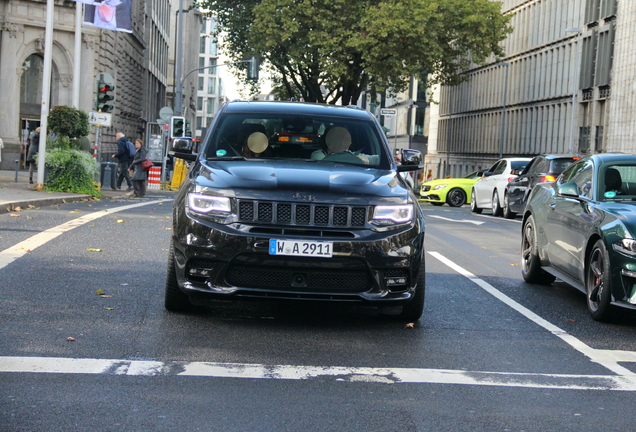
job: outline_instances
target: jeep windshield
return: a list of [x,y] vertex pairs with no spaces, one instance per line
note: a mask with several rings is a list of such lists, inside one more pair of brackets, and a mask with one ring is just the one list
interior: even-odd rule
[[302,160],[314,163],[340,163],[388,169],[390,164],[380,132],[373,121],[338,117],[322,117],[304,114],[247,113],[224,113],[216,121],[205,150],[206,160],[252,160],[261,159],[284,160]]

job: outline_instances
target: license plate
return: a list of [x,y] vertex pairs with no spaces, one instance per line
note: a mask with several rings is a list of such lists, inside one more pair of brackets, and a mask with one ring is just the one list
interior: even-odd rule
[[270,255],[302,256],[313,257],[332,257],[333,247],[333,242],[303,241],[279,240],[274,239],[270,239],[269,250]]

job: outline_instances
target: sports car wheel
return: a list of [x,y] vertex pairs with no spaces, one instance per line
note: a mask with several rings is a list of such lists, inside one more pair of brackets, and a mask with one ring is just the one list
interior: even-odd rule
[[512,219],[516,217],[516,213],[511,211],[509,205],[509,197],[507,193],[504,195],[503,210],[503,214],[504,218],[508,219]]
[[448,192],[446,201],[449,206],[454,207],[460,207],[466,203],[466,193],[460,188],[454,188]]
[[525,281],[529,283],[543,284],[548,285],[552,283],[556,278],[542,269],[537,251],[537,241],[533,216],[529,216],[524,225],[522,231],[522,242],[521,247],[522,263],[522,275]]
[[190,302],[188,296],[182,292],[179,288],[175,269],[174,250],[173,244],[171,240],[168,258],[167,272],[166,279],[164,304],[165,308],[170,311],[186,311],[193,310],[194,306]]
[[588,309],[593,319],[599,321],[607,321],[612,315],[611,304],[611,293],[610,264],[608,252],[603,241],[599,239],[594,245],[587,264],[586,273],[586,280],[587,302]]
[[492,201],[492,208],[493,216],[494,216],[498,217],[502,215],[502,208],[500,204],[498,192],[496,190],[493,194]]
[[479,214],[482,212],[482,209],[478,207],[476,201],[476,197],[474,189],[472,189],[471,194],[471,212]]

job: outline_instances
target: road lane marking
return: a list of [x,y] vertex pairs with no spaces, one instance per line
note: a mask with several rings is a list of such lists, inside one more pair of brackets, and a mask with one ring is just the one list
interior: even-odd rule
[[41,232],[11,247],[0,252],[0,270],[19,258],[52,240],[64,233],[92,221],[105,216],[134,208],[163,202],[172,201],[172,199],[163,199],[161,200],[151,201],[116,207],[87,214],[57,226]]
[[482,222],[470,220],[461,219],[463,220],[452,219],[436,215],[434,215],[428,214],[427,217],[429,217],[443,220],[453,222],[466,223],[470,223],[476,225],[481,225],[485,223],[486,222]]
[[0,373],[36,373],[140,376],[152,377],[163,376],[290,380],[330,379],[334,381],[388,384],[413,383],[424,384],[447,384],[549,389],[586,390],[636,391],[636,379],[632,376],[581,375],[554,374],[512,373],[454,370],[417,368],[324,367],[316,366],[272,365],[202,362],[65,358],[45,357],[8,357],[0,357]]
[[501,301],[562,340],[586,356],[592,361],[605,367],[618,375],[631,377],[635,379],[636,375],[628,369],[618,364],[619,362],[636,361],[636,353],[625,351],[597,350],[589,346],[563,330],[544,319],[504,294],[483,280],[474,275],[437,252],[427,252],[431,255],[458,273],[467,278]]

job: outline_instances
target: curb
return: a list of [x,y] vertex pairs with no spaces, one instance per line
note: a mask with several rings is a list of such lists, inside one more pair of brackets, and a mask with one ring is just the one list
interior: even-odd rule
[[22,210],[27,209],[29,205],[35,207],[48,206],[58,204],[69,203],[81,201],[88,199],[92,199],[92,196],[87,194],[77,195],[77,194],[72,195],[48,198],[33,198],[1,204],[2,208],[6,206],[6,212],[14,211],[16,207],[21,207]]

